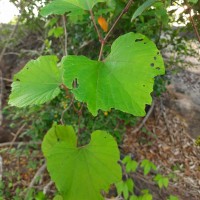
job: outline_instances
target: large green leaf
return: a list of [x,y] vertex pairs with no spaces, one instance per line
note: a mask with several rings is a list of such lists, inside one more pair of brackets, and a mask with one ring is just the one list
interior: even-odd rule
[[84,10],[91,10],[94,6],[96,3],[100,2],[104,2],[107,0],[53,0],[53,1],[46,5],[41,11],[41,15],[46,16],[50,15],[51,14],[62,14],[70,12],[72,13],[69,15],[80,15],[83,11]]
[[[128,34],[121,36],[113,43],[110,55],[102,62],[94,61],[82,56],[68,56],[63,58],[62,63],[64,70],[64,82],[68,88],[72,89],[73,94],[74,93],[77,100],[87,103],[89,109],[93,115],[96,115],[99,109],[106,111],[114,108],[137,116],[141,116],[145,115],[145,104],[151,104],[152,99],[150,94],[153,91],[154,77],[161,74],[164,74],[165,71],[162,57],[159,52],[154,43],[144,36],[140,34],[128,33]],[[77,79],[78,84],[78,88],[73,88],[73,81]]]
[[148,0],[146,1],[139,7],[138,8],[134,13],[131,20],[132,21],[139,16],[148,8],[154,3],[158,0]]
[[26,66],[19,72],[14,76],[14,81],[12,84],[12,90],[11,94],[9,98],[9,104],[13,106],[22,107],[30,105],[35,105],[44,103],[51,100],[57,96],[60,92],[59,86],[62,82],[62,80],[60,70],[57,66],[57,57],[55,56],[41,56],[36,60],[32,60],[26,64]]
[[120,166],[117,162],[119,159],[119,151],[116,143],[112,136],[107,133],[103,131],[96,131],[92,133],[91,140],[89,144],[85,146],[80,148],[76,147],[76,137],[74,131],[71,127],[67,126],[62,126],[54,125],[49,131],[45,137],[42,146],[43,152],[46,158],[47,162],[47,168],[50,174],[52,179],[55,183],[64,200],[102,200],[103,198],[101,194],[101,190],[107,191],[110,185],[121,180],[122,175]]

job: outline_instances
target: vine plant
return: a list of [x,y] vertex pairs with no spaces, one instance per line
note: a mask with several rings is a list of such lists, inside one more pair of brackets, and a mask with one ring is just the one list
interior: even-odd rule
[[[95,19],[92,9],[98,3],[107,1],[105,0],[54,0],[48,4],[42,9],[41,13],[44,17],[53,14],[81,15],[85,11],[89,11],[101,45],[99,56],[97,61],[88,58],[83,56],[69,55],[64,56],[59,64],[57,57],[53,55],[41,56],[38,59],[29,61],[23,69],[14,76],[14,81],[12,84],[12,91],[9,100],[9,104],[13,106],[21,107],[42,104],[51,100],[58,96],[62,88],[70,90],[74,98],[79,101],[87,104],[89,110],[95,117],[98,113],[98,110],[108,111],[112,108],[138,116],[145,116],[145,106],[152,103],[151,92],[153,91],[154,77],[158,75],[162,75],[165,71],[162,57],[155,44],[142,34],[130,32],[117,38],[112,44],[110,53],[105,60],[103,54],[104,47],[112,31],[122,16],[127,12],[133,1],[129,0],[126,6],[109,30],[105,37],[102,36]],[[47,164],[47,168],[61,196],[56,196],[55,199],[72,200],[103,200],[102,191],[108,191],[111,184],[119,182],[122,178],[122,170],[118,163],[119,157],[119,152],[117,144],[113,137],[107,132],[98,130],[91,133],[91,140],[89,144],[85,146],[79,146],[76,134],[72,126],[67,126],[62,123],[60,125],[54,124],[52,128],[47,132],[42,144],[42,148]],[[156,0],[149,0],[144,4],[134,13],[133,18],[137,17],[146,7],[152,4]]]

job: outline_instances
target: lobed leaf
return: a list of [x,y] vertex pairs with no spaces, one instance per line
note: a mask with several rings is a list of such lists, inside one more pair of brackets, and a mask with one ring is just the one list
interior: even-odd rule
[[69,126],[62,126],[54,125],[48,132],[43,141],[42,149],[47,161],[47,168],[50,174],[52,179],[55,183],[64,200],[95,200],[103,200],[101,193],[102,190],[107,191],[110,185],[121,180],[122,174],[120,165],[117,162],[120,156],[117,144],[113,137],[107,133],[103,131],[96,131],[92,133],[91,140],[89,144],[83,147],[76,147],[76,137],[73,128]]
[[[101,109],[107,111],[113,108],[138,116],[145,116],[145,108],[146,104],[151,104],[152,100],[150,93],[153,91],[154,77],[158,75],[164,74],[165,71],[162,57],[159,52],[154,43],[144,36],[140,34],[128,33],[118,38],[112,45],[110,55],[103,61],[94,61],[82,56],[66,56],[62,61],[62,65],[64,72],[64,83],[74,94],[76,99],[82,102],[86,102],[90,111],[93,115],[97,115],[98,110]],[[78,88],[73,88],[73,83],[76,79],[78,83]]]
[[62,82],[61,74],[60,70],[57,66],[57,56],[40,56],[37,60],[33,60],[29,61],[23,69],[14,76],[14,81],[12,84],[12,91],[9,98],[9,104],[13,106],[22,107],[30,105],[36,105],[44,103],[49,101],[56,97],[60,92],[59,86]]

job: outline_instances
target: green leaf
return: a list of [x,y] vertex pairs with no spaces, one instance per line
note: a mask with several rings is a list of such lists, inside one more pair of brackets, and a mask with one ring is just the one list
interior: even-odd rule
[[179,200],[179,198],[175,196],[171,195],[170,195],[168,199],[169,200]]
[[[66,56],[62,61],[62,65],[64,69],[64,83],[74,94],[76,99],[83,102],[86,102],[90,111],[93,115],[97,115],[97,111],[100,109],[107,111],[114,108],[124,112],[130,113],[136,116],[145,116],[145,104],[151,104],[152,100],[150,93],[153,91],[154,77],[165,73],[163,60],[159,52],[154,43],[144,36],[140,34],[129,33],[119,37],[113,44],[110,55],[103,61],[94,61],[82,56]],[[78,88],[73,88],[73,82],[77,79],[78,84]]]
[[132,160],[126,164],[126,172],[129,172],[127,173],[131,172],[135,172],[137,170],[138,164],[136,161]]
[[136,18],[139,16],[148,8],[154,3],[158,0],[148,0],[144,2],[134,13],[132,17],[131,22]]
[[163,187],[167,188],[169,183],[169,179],[168,178],[161,175],[162,174],[158,174],[154,177],[154,181],[156,181],[159,187],[159,188],[163,188]]
[[50,29],[48,33],[49,38],[51,36],[55,36],[53,37],[58,38],[64,34],[64,30],[63,27],[55,27],[51,29]]
[[61,15],[65,13],[71,13],[68,15],[79,15],[83,14],[83,10],[91,10],[94,6],[96,4],[99,2],[104,2],[107,0],[55,0],[53,1],[52,1],[43,8],[42,8],[41,12],[40,12],[42,16],[47,16],[52,14],[56,14]]
[[134,185],[134,183],[132,179],[130,178],[125,181],[121,181],[115,184],[116,186],[118,195],[123,194],[124,198],[127,199],[128,199],[129,195],[129,191],[131,193],[133,193]]
[[63,200],[62,196],[58,195],[56,195],[53,200]]
[[139,200],[139,198],[137,196],[133,195],[130,197],[130,200]]
[[116,186],[117,191],[118,195],[123,194],[125,200],[128,199],[129,195],[129,190],[128,185],[123,181],[121,181],[115,184]]
[[41,191],[37,193],[34,199],[37,200],[46,200],[46,198],[45,194]]
[[47,168],[60,193],[63,197],[63,200],[73,199],[74,200],[104,200],[100,192],[103,190],[107,191],[110,185],[121,180],[122,174],[120,165],[116,162],[119,160],[119,151],[116,142],[112,136],[107,133],[103,131],[96,131],[92,133],[91,140],[89,144],[83,147],[77,148],[75,143],[77,143],[75,134],[73,129],[69,126],[62,126],[54,125],[48,132],[44,139],[42,146],[42,149],[47,161]]
[[151,169],[156,170],[157,170],[156,166],[150,161],[146,159],[144,159],[141,164],[141,167],[145,168],[144,169],[144,175],[147,175],[150,171]]
[[124,157],[122,161],[123,164],[126,164],[132,161],[132,159],[130,155],[128,155]]
[[138,162],[137,162],[133,160],[132,160],[131,156],[125,156],[123,160],[122,159],[122,163],[126,165],[126,171],[127,173],[131,172],[135,172],[138,166]]
[[132,193],[133,193],[134,185],[134,183],[132,179],[130,178],[126,180],[125,183],[127,185],[128,189],[129,192]]
[[36,60],[32,60],[26,64],[24,68],[14,76],[14,81],[12,84],[12,91],[9,98],[9,104],[13,106],[22,107],[30,105],[37,105],[42,104],[51,100],[57,96],[60,92],[59,86],[62,82],[60,70],[57,66],[57,56],[41,56]]
[[141,199],[142,200],[152,200],[153,198],[151,194],[144,194]]
[[191,3],[196,4],[198,1],[199,0],[187,0]]

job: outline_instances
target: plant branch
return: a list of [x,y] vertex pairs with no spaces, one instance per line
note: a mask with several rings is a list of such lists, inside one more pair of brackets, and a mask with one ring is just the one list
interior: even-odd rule
[[16,24],[14,28],[10,34],[7,41],[6,41],[5,45],[0,54],[0,63],[8,47],[10,41],[14,35],[16,31],[18,28],[21,17],[21,14],[20,17],[19,16]]
[[1,85],[0,90],[0,127],[2,125],[3,121],[2,107],[3,101],[3,87],[4,89],[3,80],[3,75],[1,69],[0,71],[0,87]]
[[8,150],[10,150],[12,147],[18,136],[24,128],[26,125],[27,124],[23,124],[18,130],[14,136],[13,140],[11,142],[10,146]]
[[[81,123],[82,111],[84,104],[83,102],[81,106],[81,107],[78,112],[78,138],[80,138],[81,130],[81,125],[80,127]],[[77,140],[77,142],[78,142],[78,141]]]
[[46,168],[46,164],[43,164],[38,170],[31,181],[28,187],[25,199],[27,199],[29,191],[34,185],[34,184],[39,176],[41,176],[41,175],[44,171]]
[[1,143],[0,146],[0,148],[3,148],[11,145],[12,143],[12,146],[17,146],[18,145],[22,146],[33,145],[41,145],[41,142],[4,142],[6,143]]
[[64,124],[64,116],[66,112],[70,109],[74,102],[74,97],[72,97],[72,98],[69,105],[62,113],[60,121],[63,126]]
[[43,191],[44,194],[48,194],[47,193],[49,189],[54,183],[55,182],[51,181],[49,183],[44,186]]
[[148,112],[147,114],[138,127],[131,132],[131,134],[134,134],[138,132],[138,130],[139,132],[142,127],[143,127],[150,116],[154,109],[155,104],[153,100],[151,107]]
[[192,13],[192,11],[191,7],[189,12],[190,16],[190,20],[192,24],[194,30],[197,38],[200,44],[200,34],[199,33],[196,25],[193,17],[191,11]]
[[119,21],[124,14],[127,13],[130,7],[133,2],[133,0],[129,0],[129,1],[125,7],[122,11],[121,13],[115,21],[114,23],[107,34],[106,35],[104,39],[104,42],[106,42],[109,37],[111,33],[112,32]]
[[96,31],[98,35],[99,41],[101,42],[102,41],[102,37],[96,23],[94,15],[92,10],[90,10],[90,13],[92,21],[94,25]]
[[66,57],[68,54],[67,45],[68,47],[68,41],[67,43],[68,35],[66,25],[66,19],[65,15],[62,16],[63,24],[65,38],[64,43],[64,53]]
[[133,2],[133,0],[129,0],[129,1],[125,7],[117,18],[112,26],[109,31],[104,38],[105,39],[100,40],[101,42],[101,47],[98,60],[100,61],[102,59],[103,51],[105,44],[111,33],[112,32],[119,21],[124,14],[127,13],[130,7]]

